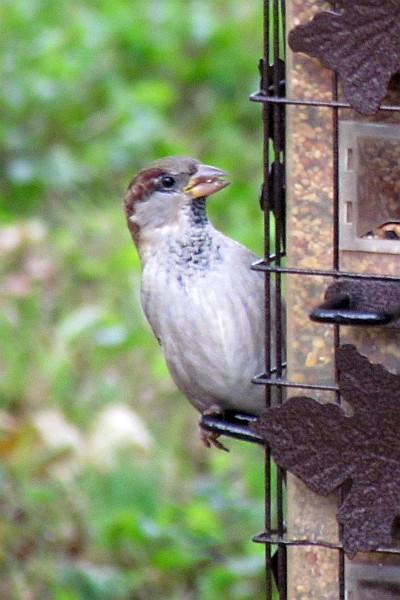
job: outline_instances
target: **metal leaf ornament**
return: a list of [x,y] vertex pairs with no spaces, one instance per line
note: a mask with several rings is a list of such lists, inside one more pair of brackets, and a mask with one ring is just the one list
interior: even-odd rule
[[371,551],[382,545],[391,545],[394,519],[400,512],[400,376],[389,373],[382,365],[373,365],[351,345],[343,345],[338,349],[337,358],[340,375],[339,382],[341,396],[350,404],[354,412],[350,417],[336,404],[321,404],[308,397],[292,397],[281,406],[267,409],[258,423],[250,426],[269,443],[275,461],[298,477],[315,493],[326,495],[345,482],[351,481],[351,487],[337,513],[337,520],[342,526],[342,544],[347,555],[351,557],[360,551]]
[[340,12],[328,11],[317,13],[310,23],[297,26],[289,33],[289,45],[293,51],[306,53],[317,58],[327,67],[336,71],[341,79],[345,98],[356,111],[368,115],[374,114],[378,110],[380,102],[386,94],[390,78],[394,74],[400,71],[400,0],[340,0],[334,4],[339,7]]

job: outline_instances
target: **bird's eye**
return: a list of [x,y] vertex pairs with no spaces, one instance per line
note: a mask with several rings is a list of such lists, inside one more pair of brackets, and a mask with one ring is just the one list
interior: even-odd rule
[[173,188],[176,182],[174,178],[172,176],[166,175],[162,177],[161,182],[163,187],[167,189],[169,189]]

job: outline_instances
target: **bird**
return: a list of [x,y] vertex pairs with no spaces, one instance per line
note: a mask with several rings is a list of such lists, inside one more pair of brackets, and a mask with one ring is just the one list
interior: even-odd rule
[[[241,411],[258,416],[265,410],[265,388],[253,383],[252,378],[265,370],[265,281],[262,273],[250,268],[257,257],[252,251],[215,228],[207,216],[206,203],[209,197],[229,185],[225,171],[186,156],[169,156],[151,162],[132,179],[125,194],[124,207],[129,229],[141,261],[141,305],[150,327],[161,346],[169,372],[178,389],[201,414],[222,414],[227,410]],[[207,446],[213,444],[226,450],[214,435],[203,430],[200,437]]]

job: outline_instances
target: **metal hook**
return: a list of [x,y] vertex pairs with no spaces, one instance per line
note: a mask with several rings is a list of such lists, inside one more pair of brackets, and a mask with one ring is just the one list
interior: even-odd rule
[[332,323],[341,325],[362,326],[380,326],[389,324],[400,318],[400,305],[397,304],[389,309],[373,310],[363,308],[351,294],[347,292],[339,292],[331,297],[311,311],[309,316],[312,321],[326,323]]
[[221,416],[217,414],[209,415],[202,415],[199,423],[202,428],[208,431],[244,441],[265,445],[265,440],[260,436],[248,428],[248,424],[257,421],[257,417],[250,414],[226,410]]

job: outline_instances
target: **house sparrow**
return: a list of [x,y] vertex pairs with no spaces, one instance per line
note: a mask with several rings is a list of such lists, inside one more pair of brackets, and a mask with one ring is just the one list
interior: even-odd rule
[[[265,389],[251,381],[254,376],[264,370],[264,275],[250,268],[256,257],[251,251],[214,228],[206,215],[206,198],[229,185],[224,171],[188,157],[172,156],[152,162],[131,181],[125,197],[125,209],[128,225],[142,263],[141,304],[148,321],[162,348],[168,368],[177,387],[202,414],[221,413],[228,408],[258,415],[265,409]],[[203,441],[209,446],[211,441],[221,448],[221,444],[204,432]]]

